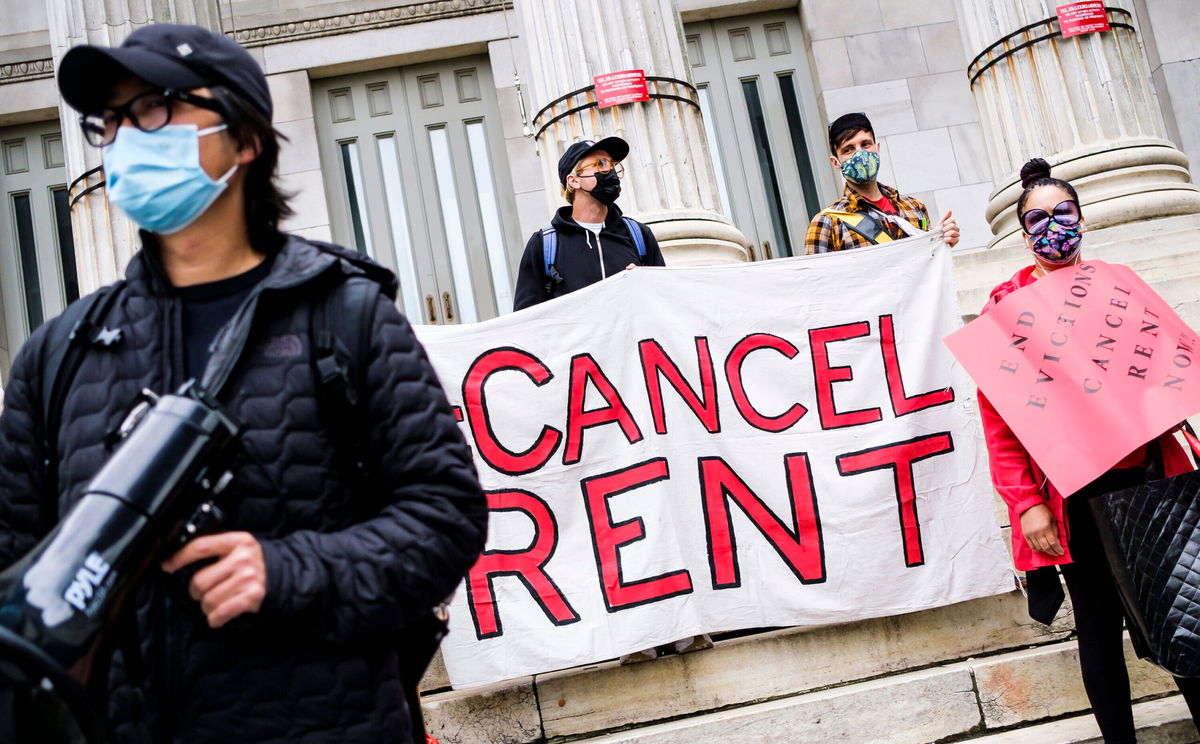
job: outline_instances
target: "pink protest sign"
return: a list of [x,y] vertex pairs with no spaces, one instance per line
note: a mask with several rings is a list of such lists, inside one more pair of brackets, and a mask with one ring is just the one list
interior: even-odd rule
[[1005,297],[986,313],[943,340],[1058,490],[1068,496],[1102,474],[1134,450],[1200,410],[1200,365],[1196,365],[1197,334],[1144,282],[1128,267],[1090,260],[1075,267],[1061,269]]
[[643,70],[627,70],[594,76],[594,84],[598,108],[604,108],[614,105],[649,100],[649,96],[645,74]]
[[1056,10],[1061,31],[1064,38],[1083,34],[1111,30],[1102,0],[1085,0],[1060,6]]

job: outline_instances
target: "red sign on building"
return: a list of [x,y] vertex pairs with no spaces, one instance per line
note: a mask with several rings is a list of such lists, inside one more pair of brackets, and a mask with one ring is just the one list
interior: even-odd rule
[[649,100],[649,95],[644,70],[627,70],[599,75],[594,77],[594,84],[598,108],[606,108],[614,105]]
[[1094,32],[1109,31],[1110,27],[1105,10],[1103,0],[1085,0],[1060,6],[1056,10],[1063,38]]

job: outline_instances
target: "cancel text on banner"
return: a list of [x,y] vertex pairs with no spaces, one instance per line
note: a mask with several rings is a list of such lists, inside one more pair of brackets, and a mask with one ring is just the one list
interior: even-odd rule
[[1012,590],[1009,561],[999,536],[969,381],[939,340],[956,327],[949,250],[933,237],[922,236],[873,248],[745,265],[675,269],[639,268],[529,310],[475,325],[418,329],[473,449],[492,512],[487,550],[455,597],[443,656],[453,684],[459,688],[592,662],[706,632],[840,622],[910,612]]
[[1075,267],[1060,269],[1007,296],[974,321],[946,338],[946,343],[1055,487],[1068,497],[1118,463],[1124,457],[1200,410],[1200,365],[1195,366],[1197,336],[1159,296],[1128,267],[1089,260]]

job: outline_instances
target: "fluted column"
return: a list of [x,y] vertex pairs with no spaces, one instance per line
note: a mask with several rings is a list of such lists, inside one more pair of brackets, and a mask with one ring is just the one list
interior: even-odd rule
[[[79,114],[60,100],[59,109],[67,174],[71,178],[72,222],[80,291],[85,294],[118,278],[138,245],[136,228],[120,210],[109,204],[102,187],[101,152],[86,143],[77,124]],[[190,23],[218,29],[217,0],[45,0],[55,69],[69,48],[78,44],[118,45],[137,28],[152,22]]]
[[[629,141],[631,153],[625,161],[626,179],[620,201],[623,210],[651,226],[671,265],[713,263],[747,260],[744,236],[721,214],[713,166],[685,53],[681,22],[674,0],[516,0],[530,57],[532,93],[537,113],[533,124],[551,208],[562,205],[556,160],[570,143],[586,138],[617,135]],[[628,69],[643,69],[647,76],[668,79],[648,82],[652,100],[600,109],[595,106],[594,76]]]
[[1076,186],[1090,227],[1101,228],[1133,221],[1200,212],[1200,190],[1190,183],[1186,156],[1168,141],[1137,25],[1132,0],[1106,0],[1111,31],[1062,38],[1054,9],[1062,0],[959,0],[961,29],[968,54],[973,59],[967,71],[985,137],[992,177],[996,187],[986,213],[995,237],[991,244],[1013,241],[1018,228],[1015,204],[1020,193],[1019,168],[1029,157],[1045,157],[1054,167],[1053,173]]

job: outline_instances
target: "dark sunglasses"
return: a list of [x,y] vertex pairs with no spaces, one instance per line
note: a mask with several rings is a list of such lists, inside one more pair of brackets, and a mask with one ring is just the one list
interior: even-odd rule
[[213,99],[169,89],[147,91],[137,95],[122,105],[104,108],[97,112],[82,116],[80,121],[87,143],[96,147],[108,145],[114,141],[123,121],[127,119],[138,129],[145,132],[155,131],[167,125],[171,119],[175,103],[180,102],[217,112],[224,116],[224,112],[220,105]]
[[1040,209],[1030,209],[1019,216],[1022,227],[1026,233],[1032,236],[1039,235],[1047,230],[1050,224],[1051,220],[1065,227],[1072,227],[1078,224],[1081,219],[1080,207],[1075,200],[1064,200],[1054,207],[1052,214]]

